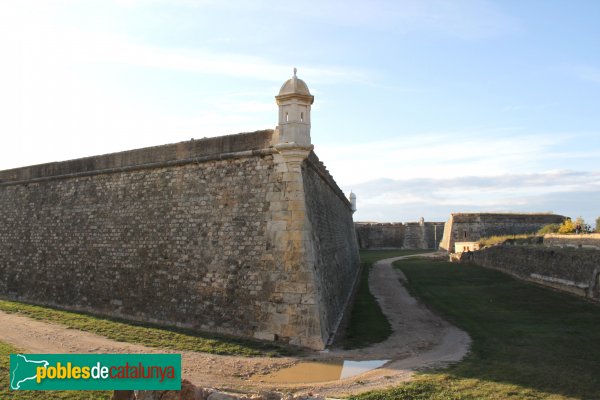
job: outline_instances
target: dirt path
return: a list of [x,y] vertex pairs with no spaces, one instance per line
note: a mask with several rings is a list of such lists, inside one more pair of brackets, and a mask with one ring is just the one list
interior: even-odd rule
[[414,371],[459,361],[467,354],[470,344],[470,338],[467,333],[455,327],[435,314],[409,294],[402,282],[406,281],[404,274],[392,266],[393,262],[412,257],[438,257],[436,253],[423,255],[405,256],[381,260],[375,263],[369,277],[369,287],[392,326],[392,334],[386,341],[361,349],[347,351],[337,350],[330,354],[348,359],[364,360],[385,359],[392,360],[383,367],[343,381],[345,385],[323,385],[315,391],[328,395],[348,395],[391,386],[410,379]]
[[[386,341],[363,349],[347,351],[337,350],[313,353],[309,359],[330,360],[335,359],[358,360],[386,359],[391,361],[383,367],[352,378],[320,384],[269,384],[258,381],[248,381],[249,377],[263,374],[292,364],[300,360],[293,358],[281,358],[222,356],[193,352],[182,352],[182,376],[199,386],[233,390],[255,392],[262,389],[276,389],[299,393],[312,392],[332,396],[338,396],[391,386],[407,379],[418,369],[460,360],[468,351],[470,340],[467,334],[449,324],[412,298],[401,283],[405,278],[401,271],[392,268],[391,263],[404,257],[381,260],[375,264],[369,278],[369,287],[392,325],[393,333]],[[35,353],[142,353],[171,352],[129,343],[118,342],[90,333],[67,328],[59,325],[39,321],[14,314],[0,312],[0,340]]]
[[0,311],[0,340],[26,350],[31,353],[182,353],[182,376],[199,386],[210,387],[234,387],[243,381],[242,377],[266,372],[281,365],[291,365],[296,359],[280,358],[275,359],[265,358],[248,358],[233,356],[221,356],[196,352],[184,352],[160,349],[134,344],[115,341],[95,334],[68,328],[61,325],[43,322],[15,314],[11,314]]

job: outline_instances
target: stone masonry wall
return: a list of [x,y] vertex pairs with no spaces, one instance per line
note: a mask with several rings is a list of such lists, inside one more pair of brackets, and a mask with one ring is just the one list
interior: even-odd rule
[[352,217],[352,210],[349,202],[330,176],[324,167],[312,153],[304,165],[303,176],[307,207],[307,215],[311,225],[312,241],[314,248],[314,272],[316,276],[315,280],[320,286],[317,291],[320,297],[320,303],[324,305],[322,309],[321,323],[328,338],[332,337],[346,310],[360,271],[358,255],[358,247]]
[[595,233],[593,234],[565,235],[557,234],[545,234],[543,240],[543,244],[548,247],[568,247],[581,248],[600,249],[600,233]]
[[541,246],[517,246],[503,245],[483,249],[469,254],[463,253],[462,260],[471,261],[479,265],[501,270],[520,278],[590,298],[600,299],[600,251],[583,249],[552,249]]
[[378,248],[394,248],[417,249],[436,249],[443,236],[444,224],[441,222],[426,222],[422,225],[418,223],[374,223],[356,222],[355,227],[359,245],[361,249]]
[[542,226],[553,223],[561,223],[565,218],[564,216],[552,214],[529,214],[507,213],[453,213],[447,222],[444,231],[444,236],[440,245],[442,249],[453,252],[455,242],[474,242],[479,240],[484,237],[499,235],[510,235],[536,233]]
[[378,248],[402,248],[404,241],[405,225],[401,223],[365,223],[359,222],[355,224],[355,228],[359,245],[361,249]]
[[402,247],[408,249],[437,249],[442,238],[444,226],[442,222],[426,222],[422,225],[418,223],[406,223],[405,235],[405,239]]
[[[352,214],[332,209],[335,183],[323,185],[318,175],[306,178],[310,193],[305,196],[300,168],[295,168],[270,145],[271,130],[176,144],[0,172],[0,297],[132,319],[269,340],[277,340],[314,348],[323,348],[342,304],[343,290],[353,283],[352,270],[358,267],[358,257],[349,238],[340,238]],[[312,228],[304,210],[307,204],[316,211],[310,216],[322,248],[315,248],[310,238]]]
[[269,209],[267,180],[273,171],[273,157],[256,157],[173,167],[69,179],[4,187],[0,192],[0,255],[0,293],[25,301],[56,305],[153,322],[167,323],[213,331],[251,336],[260,325],[266,323],[262,307],[269,307],[264,295],[272,290],[279,277],[273,269],[272,261],[263,258],[267,245],[265,212]]
[[126,151],[59,162],[55,162],[0,171],[0,183],[5,182],[31,181],[50,177],[67,176],[77,176],[104,173],[116,170],[138,169],[142,166],[149,167],[170,163],[174,165],[193,159],[200,161],[216,157],[221,158],[226,158],[228,154],[233,154],[241,152],[251,152],[270,147],[274,130],[264,130],[250,133],[244,133],[164,145]]

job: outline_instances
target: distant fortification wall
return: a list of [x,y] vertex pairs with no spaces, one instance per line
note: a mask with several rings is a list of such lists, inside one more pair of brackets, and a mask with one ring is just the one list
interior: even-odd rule
[[371,223],[357,222],[355,225],[358,243],[361,249],[378,248],[401,248],[404,243],[404,239],[405,225],[401,223]]
[[454,252],[454,242],[474,242],[486,237],[497,235],[509,235],[531,233],[535,233],[545,225],[555,223],[561,223],[566,218],[560,215],[548,214],[488,213],[453,213],[450,218],[446,223],[444,230],[444,236],[440,245],[441,249]]
[[406,223],[405,239],[403,248],[410,249],[437,249],[441,240],[443,232],[443,222],[424,222],[423,224],[417,223]]
[[0,171],[0,297],[120,317],[269,340],[276,340],[321,349],[332,334],[358,272],[358,257],[350,206],[333,180],[311,154],[308,160],[292,151],[280,150],[271,144],[274,131],[269,130],[135,150],[63,162]]
[[506,272],[520,278],[589,298],[600,299],[600,251],[584,249],[553,249],[540,246],[517,246],[503,245],[483,249],[469,254],[463,253],[462,260],[471,261],[479,265],[496,269]]
[[566,235],[556,234],[548,234],[544,235],[543,242],[544,245],[550,247],[566,247],[581,248],[600,249],[600,233],[593,234]]
[[442,238],[444,226],[443,222],[404,223],[382,223],[356,222],[355,227],[360,249],[393,248],[418,249],[437,249]]

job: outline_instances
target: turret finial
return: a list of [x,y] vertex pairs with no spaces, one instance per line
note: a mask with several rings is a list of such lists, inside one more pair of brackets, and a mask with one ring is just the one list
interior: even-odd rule
[[297,75],[297,69],[295,66],[293,70],[294,76],[293,74],[294,78],[297,78],[296,73]]

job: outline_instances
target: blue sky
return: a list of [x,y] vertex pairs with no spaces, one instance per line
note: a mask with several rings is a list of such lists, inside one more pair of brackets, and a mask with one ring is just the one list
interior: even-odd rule
[[0,2],[0,133],[0,169],[61,160],[166,143],[275,127],[277,112],[274,96],[295,67],[316,97],[312,115],[312,136],[315,150],[345,192],[354,191],[359,198],[355,220],[391,221],[446,220],[452,211],[552,211],[592,222],[600,213],[600,1],[471,1],[414,0],[392,1],[265,1],[160,0],[36,1]]

